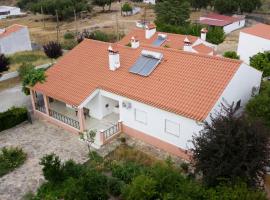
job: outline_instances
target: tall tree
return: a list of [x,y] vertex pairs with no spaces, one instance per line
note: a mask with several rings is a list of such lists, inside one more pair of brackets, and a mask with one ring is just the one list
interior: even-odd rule
[[158,1],[155,7],[155,11],[157,16],[156,21],[157,24],[161,24],[178,25],[183,25],[186,23],[190,16],[190,3],[186,0],[162,0]]
[[204,1],[200,0],[190,0],[190,3],[192,7],[196,9],[207,8],[207,6],[209,6],[211,2],[211,0],[202,0]]
[[204,128],[199,135],[193,138],[194,150],[193,148],[196,171],[202,171],[203,177],[203,181],[209,186],[215,186],[224,181],[234,183],[240,180],[245,181],[250,186],[258,186],[261,182],[265,174],[265,168],[269,163],[269,133],[266,127],[264,127],[262,123],[255,121],[250,122],[243,117],[235,116],[237,110],[232,106],[227,107],[223,106],[222,112],[218,114],[216,118],[211,117],[211,123],[205,122]]
[[222,14],[231,13],[237,12],[238,10],[238,1],[236,0],[215,0],[214,6],[216,11],[217,11]]
[[250,65],[255,68],[263,72],[263,76],[265,77],[266,76],[270,76],[270,51],[262,53],[259,53],[250,58]]

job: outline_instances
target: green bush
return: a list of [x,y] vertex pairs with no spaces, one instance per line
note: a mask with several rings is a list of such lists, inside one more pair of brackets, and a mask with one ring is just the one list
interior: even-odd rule
[[29,63],[23,63],[18,70],[18,71],[20,78],[26,77],[24,76],[27,75],[30,71],[34,70],[35,66]]
[[130,185],[126,186],[123,190],[123,192],[122,194],[125,200],[143,200],[141,199],[147,200],[158,199],[157,197],[158,191],[156,187],[157,186],[157,182],[152,178],[145,175],[140,175],[135,178]]
[[78,43],[76,40],[72,39],[66,39],[61,43],[61,47],[66,50],[72,50]]
[[34,86],[37,82],[43,83],[46,79],[45,70],[43,69],[31,69],[33,70],[23,71],[27,73],[23,75],[22,82],[22,91],[27,95],[29,95],[30,92],[28,88],[30,85],[30,87]]
[[122,7],[122,11],[124,12],[128,12],[132,11],[132,6],[127,2],[126,1]]
[[115,196],[119,196],[121,193],[121,191],[124,186],[125,185],[123,181],[118,180],[117,178],[111,177],[109,178],[108,179],[108,190],[111,195]]
[[207,36],[207,41],[213,44],[216,44],[217,45],[223,42],[224,42],[225,38],[225,33],[223,29],[224,28],[218,27],[213,27],[209,28]]
[[270,51],[266,51],[268,52],[260,53],[259,53],[250,58],[250,65],[255,68],[263,72],[263,76],[265,77],[270,76]]
[[67,31],[64,35],[64,39],[67,40],[71,39],[75,39],[75,34],[73,32]]
[[126,183],[130,183],[134,177],[135,177],[141,174],[144,170],[144,168],[142,166],[132,162],[126,162],[124,163],[113,163],[111,167],[112,175],[114,177],[118,178]]
[[8,173],[21,165],[25,162],[27,156],[26,153],[24,153],[22,149],[18,148],[5,148],[5,147],[1,149],[0,154],[0,177]]
[[0,122],[1,120],[0,127],[0,131],[2,131],[13,127],[27,120],[28,119],[27,110],[26,108],[20,107],[13,107],[8,110],[4,112],[0,113]]
[[229,58],[239,60],[240,57],[239,57],[235,51],[228,51],[226,52],[225,52],[223,56],[227,58]]

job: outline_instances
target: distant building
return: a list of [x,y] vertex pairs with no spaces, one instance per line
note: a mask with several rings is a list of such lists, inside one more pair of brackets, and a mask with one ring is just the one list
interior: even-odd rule
[[15,24],[11,26],[4,29],[0,29],[0,53],[3,54],[10,54],[22,51],[32,50],[30,37],[29,34],[28,28],[25,26]]
[[258,24],[251,27],[241,30],[239,38],[238,48],[237,52],[240,57],[240,59],[249,64],[250,58],[251,57],[260,52],[270,51],[270,26],[265,24]]
[[15,16],[24,14],[23,12],[22,14],[20,8],[16,7],[6,6],[0,6],[0,19],[3,19],[9,16]]
[[156,1],[154,0],[143,0],[144,3],[146,3],[155,5],[156,3]]
[[205,25],[217,27],[222,27],[226,35],[232,32],[245,26],[245,17],[239,15],[227,16],[214,13],[211,13],[199,18],[199,23]]

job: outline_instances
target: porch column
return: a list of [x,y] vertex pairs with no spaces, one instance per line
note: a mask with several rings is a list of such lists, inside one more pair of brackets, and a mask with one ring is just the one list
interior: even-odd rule
[[46,114],[49,115],[49,103],[48,98],[44,93],[43,95],[44,103]]
[[31,100],[33,111],[37,110],[36,109],[36,104],[35,106],[36,101],[36,97],[35,92],[34,90],[30,89],[30,94]]
[[85,118],[83,108],[78,108],[78,116],[80,127],[80,132],[82,132],[86,130],[85,122]]

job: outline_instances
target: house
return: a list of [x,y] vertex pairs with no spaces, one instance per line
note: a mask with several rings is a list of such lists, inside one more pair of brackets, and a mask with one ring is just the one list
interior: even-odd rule
[[0,53],[3,54],[11,54],[22,51],[28,51],[32,50],[30,36],[29,37],[29,32],[27,27],[22,25],[15,24],[13,25],[3,29],[0,29]]
[[20,8],[16,7],[6,6],[0,6],[0,19],[3,19],[10,16],[17,16],[25,14],[23,12],[22,14]]
[[197,37],[189,35],[174,34],[170,33],[158,32],[156,30],[156,26],[152,24],[149,25],[148,26],[147,24],[145,29],[139,29],[137,28],[132,31],[128,34],[121,40],[120,39],[119,44],[126,45],[131,45],[135,43],[131,42],[135,39],[138,43],[146,45],[156,46],[160,47],[177,49],[195,53],[199,53],[209,55],[215,55],[217,46],[207,42],[206,39],[207,30],[202,28],[201,33],[201,37]]
[[239,15],[227,16],[214,13],[211,13],[199,18],[199,22],[200,24],[217,27],[222,27],[226,35],[232,32],[245,26],[245,17]]
[[250,60],[250,58],[260,52],[269,51],[270,51],[270,26],[265,24],[258,24],[251,27],[247,28],[241,30],[239,37],[239,41],[238,45],[237,54],[241,57],[239,58],[245,62],[245,63],[249,64]]
[[156,0],[143,0],[144,3],[155,5],[156,4]]
[[184,159],[189,160],[188,150],[191,145],[190,141],[194,133],[198,133],[202,129],[201,122],[210,119],[210,114],[219,110],[221,102],[225,101],[229,103],[235,102],[239,105],[244,106],[250,98],[258,92],[260,85],[262,73],[251,67],[237,60],[192,53],[174,49],[141,44],[134,49],[117,43],[112,45],[104,42],[86,39],[65,55],[53,66],[46,71],[47,78],[45,83],[38,83],[30,89],[32,104],[36,116],[76,133],[86,130],[97,130],[94,146],[98,148],[116,136],[120,131],[166,151],[171,154],[176,155]]

